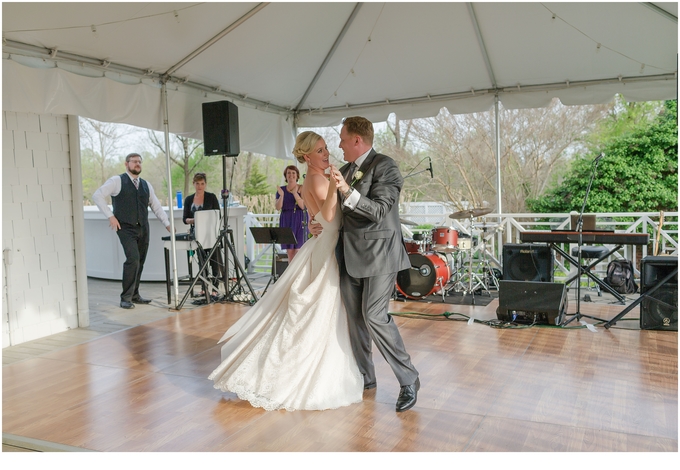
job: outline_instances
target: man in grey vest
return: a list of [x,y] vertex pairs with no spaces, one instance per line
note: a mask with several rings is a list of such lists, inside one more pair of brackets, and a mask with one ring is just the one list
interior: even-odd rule
[[353,352],[364,378],[364,389],[376,388],[375,368],[372,359],[372,340],[391,367],[401,386],[395,411],[406,411],[415,405],[420,384],[418,372],[412,364],[397,327],[389,313],[389,302],[395,287],[398,271],[412,268],[402,239],[398,203],[403,180],[395,161],[386,155],[378,154],[372,147],[374,131],[372,123],[363,117],[349,117],[344,120],[340,135],[340,147],[348,164],[339,169],[331,168],[342,200],[343,222],[336,251],[340,273],[341,294],[348,316]]
[[[170,223],[150,183],[140,178],[142,163],[142,157],[136,153],[132,153],[126,156],[125,162],[126,172],[109,178],[93,195],[93,200],[98,207],[108,218],[111,229],[116,231],[124,251],[126,258],[123,268],[121,301],[120,306],[125,309],[134,308],[134,304],[149,304],[150,300],[142,298],[139,292],[139,285],[144,264],[148,249],[149,241],[148,206],[170,233]],[[108,207],[106,198],[111,195],[113,211]]]

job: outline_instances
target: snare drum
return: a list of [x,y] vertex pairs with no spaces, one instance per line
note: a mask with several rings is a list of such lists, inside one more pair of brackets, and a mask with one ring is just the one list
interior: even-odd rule
[[470,250],[472,247],[472,240],[470,236],[465,234],[461,234],[463,235],[459,235],[458,244],[458,248],[461,250]]
[[448,282],[450,276],[450,272],[446,257],[438,253],[412,253],[408,255],[412,267],[398,273],[396,284],[397,290],[406,297],[412,299],[420,299],[429,295],[436,291],[438,286],[441,288]]
[[404,244],[406,248],[407,253],[417,253],[423,251],[422,248],[422,243],[419,241],[409,239],[405,239]]
[[458,246],[458,231],[452,229],[447,227],[437,227],[432,230],[432,243],[434,251],[447,253],[455,251]]

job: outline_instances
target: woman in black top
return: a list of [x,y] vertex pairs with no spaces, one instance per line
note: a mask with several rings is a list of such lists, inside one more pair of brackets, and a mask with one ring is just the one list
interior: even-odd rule
[[[215,194],[210,192],[205,191],[207,183],[206,174],[199,172],[194,175],[193,182],[195,193],[190,195],[185,198],[183,209],[183,222],[191,226],[191,234],[193,235],[195,231],[194,224],[195,219],[194,214],[198,211],[205,210],[220,209],[219,203]],[[217,290],[219,285],[221,258],[220,250],[216,250],[210,260],[213,277],[213,300],[217,300]],[[199,256],[199,262],[202,266],[206,259],[207,253],[213,247],[203,247],[197,251]]]
[[207,180],[205,173],[195,173],[193,180],[193,185],[196,192],[186,197],[184,202],[183,211],[183,221],[185,224],[192,225],[192,229],[193,231],[194,219],[194,214],[196,211],[205,210],[220,209],[219,203],[215,194],[205,191]]

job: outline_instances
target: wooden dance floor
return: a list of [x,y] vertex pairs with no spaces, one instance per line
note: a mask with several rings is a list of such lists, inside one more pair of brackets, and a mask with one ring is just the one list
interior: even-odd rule
[[[445,318],[444,311],[485,320],[496,319],[497,299],[485,307],[392,301],[391,312],[411,315],[394,316],[423,383],[414,409],[398,414],[393,410],[400,387],[383,359],[376,353],[378,388],[364,394],[364,402],[330,411],[267,412],[213,388],[207,377],[220,361],[220,348],[216,343],[226,329],[249,309],[233,303],[208,305],[50,353],[3,367],[3,434],[96,451],[122,452],[154,451],[341,452],[479,452],[550,451],[678,452],[678,333],[638,329],[639,308],[632,311],[612,329],[599,328],[594,332],[572,321],[568,328],[546,327],[499,329],[455,315]],[[624,307],[620,305],[581,303],[581,313],[612,319]]]

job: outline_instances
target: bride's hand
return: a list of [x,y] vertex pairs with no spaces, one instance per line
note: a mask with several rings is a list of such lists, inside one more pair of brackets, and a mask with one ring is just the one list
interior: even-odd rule
[[333,165],[331,165],[331,174],[332,176],[335,181],[337,187],[339,187],[344,183],[346,183],[344,178],[342,174],[338,168]]
[[345,193],[349,188],[349,184],[345,180],[338,168],[332,165],[331,164],[331,173],[332,177],[335,181],[335,186],[341,193]]
[[311,234],[316,237],[322,233],[323,228],[321,224],[317,222],[312,218],[309,222],[308,225],[308,229]]

